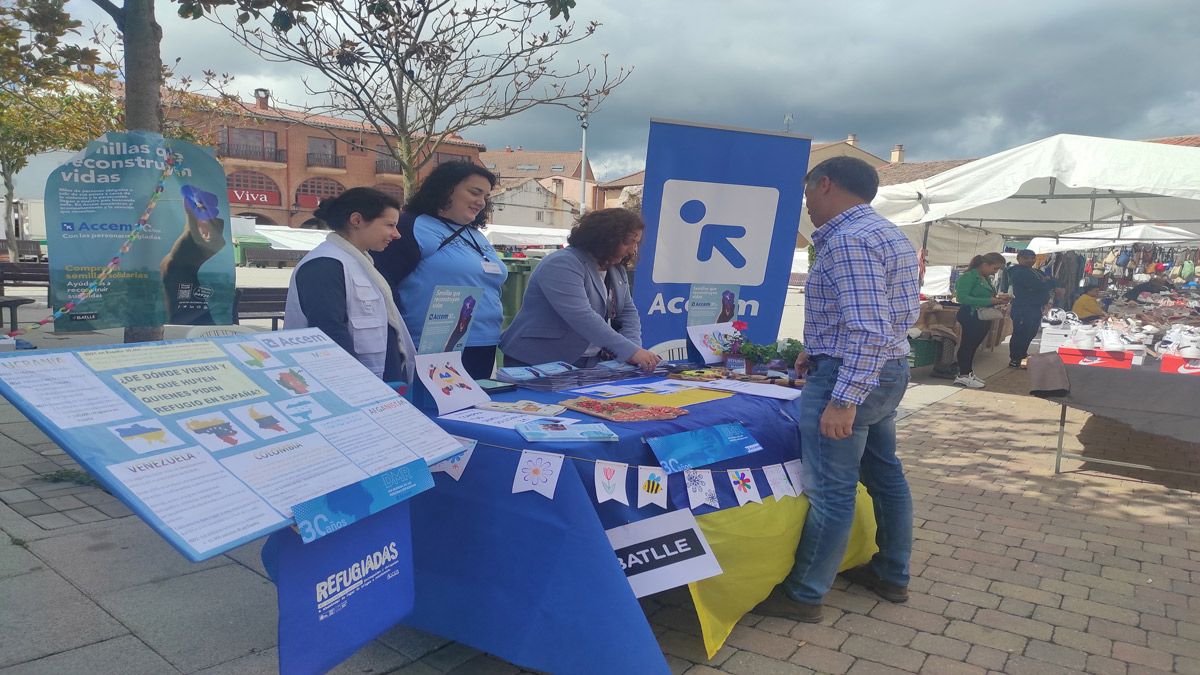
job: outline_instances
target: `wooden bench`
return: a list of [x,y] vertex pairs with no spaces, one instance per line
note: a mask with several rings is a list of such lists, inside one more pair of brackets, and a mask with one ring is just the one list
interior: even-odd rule
[[17,260],[21,262],[46,262],[48,259],[42,251],[40,242],[20,239],[16,241],[17,247]]
[[6,287],[36,287],[49,288],[49,264],[42,262],[0,262],[0,296],[4,296]]
[[246,248],[243,253],[245,265],[249,267],[264,267],[273,266],[279,268],[293,266],[306,255],[308,251],[288,250],[269,248]]
[[235,324],[240,324],[241,319],[271,319],[272,330],[278,330],[279,322],[283,320],[288,288],[236,288],[233,310],[233,319]]
[[40,287],[49,288],[49,268],[48,263],[33,262],[26,263],[22,262],[13,263],[7,262],[0,262],[0,318],[2,318],[3,310],[8,308],[10,331],[16,331],[18,327],[18,310],[20,306],[33,303],[35,299],[20,297],[7,297],[5,291],[7,286]]

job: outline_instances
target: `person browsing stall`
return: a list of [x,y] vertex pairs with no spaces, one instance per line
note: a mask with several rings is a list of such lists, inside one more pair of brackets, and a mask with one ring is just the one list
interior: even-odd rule
[[982,255],[976,255],[970,262],[969,269],[960,276],[956,284],[956,299],[960,306],[956,317],[961,328],[961,336],[957,355],[959,374],[953,382],[958,385],[975,389],[985,387],[985,381],[973,373],[973,362],[975,355],[991,328],[991,318],[987,317],[987,313],[999,311],[993,307],[1008,303],[1010,299],[1007,295],[997,293],[990,278],[1005,266],[1005,259],[999,252],[992,252]]
[[1165,278],[1158,276],[1154,276],[1145,282],[1134,286],[1128,291],[1123,296],[1125,300],[1136,301],[1142,293],[1158,293],[1164,290],[1170,290],[1171,286]]
[[1010,267],[1008,272],[1013,294],[1010,313],[1013,324],[1012,334],[1010,340],[1010,367],[1019,368],[1028,355],[1028,348],[1039,330],[1043,313],[1057,284],[1035,268],[1036,255],[1033,250],[1023,249],[1017,252],[1017,264]]
[[406,204],[399,223],[400,241],[384,250],[373,254],[376,267],[394,288],[396,305],[413,333],[413,339],[419,343],[435,288],[440,285],[478,287],[484,290],[473,306],[462,309],[472,315],[462,356],[463,365],[474,379],[489,378],[493,372],[503,316],[500,292],[509,272],[500,256],[479,230],[486,224],[489,194],[497,182],[496,176],[485,168],[466,162],[448,162],[440,165],[427,177]]
[[313,327],[319,328],[376,375],[387,381],[412,381],[415,348],[406,325],[393,300],[390,286],[375,268],[367,251],[383,251],[400,236],[396,228],[400,213],[398,200],[378,190],[360,187],[347,190],[337,197],[322,200],[313,215],[334,230],[298,263],[291,277],[285,307],[284,329]]
[[652,371],[662,359],[642,347],[639,313],[632,299],[626,265],[635,257],[644,228],[641,217],[624,208],[610,208],[590,212],[581,217],[568,238],[569,247],[547,255],[532,273],[520,310],[501,338],[500,345],[507,367],[559,361],[587,367],[603,360],[615,359],[635,365],[647,372]]
[[791,571],[778,589],[753,611],[815,624],[822,620],[822,604],[846,552],[855,511],[856,487],[861,479],[873,500],[877,524],[876,540],[879,550],[866,565],[845,572],[846,577],[894,603],[907,601],[912,540],[913,512],[910,491],[896,452],[895,412],[909,381],[907,333],[919,316],[918,258],[909,239],[868,205],[878,190],[878,174],[869,164],[852,157],[833,157],[812,168],[805,180],[805,203],[816,230],[812,238],[818,254],[807,281],[804,332],[806,351],[794,363],[798,374],[808,372],[800,404],[799,430],[801,435],[805,469],[803,490],[811,502]]

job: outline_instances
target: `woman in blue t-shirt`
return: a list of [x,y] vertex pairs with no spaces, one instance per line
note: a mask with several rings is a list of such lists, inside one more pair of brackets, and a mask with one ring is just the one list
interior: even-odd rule
[[[507,277],[507,269],[499,255],[479,230],[486,223],[489,194],[497,183],[496,176],[483,167],[466,162],[450,162],[438,165],[406,203],[398,227],[401,238],[379,253],[373,253],[376,267],[394,288],[396,302],[416,344],[419,344],[435,286],[469,286],[483,288],[481,296],[465,303],[460,312],[460,326],[470,323],[462,358],[464,366],[474,379],[490,378],[494,367],[503,314],[499,290]],[[458,331],[456,327],[450,343],[457,341]]]

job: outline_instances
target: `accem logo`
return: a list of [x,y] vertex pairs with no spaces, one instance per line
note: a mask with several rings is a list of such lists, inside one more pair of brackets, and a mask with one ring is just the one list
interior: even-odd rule
[[132,231],[135,225],[131,223],[95,223],[81,222],[77,224],[73,222],[61,222],[61,231],[65,232],[86,231]]

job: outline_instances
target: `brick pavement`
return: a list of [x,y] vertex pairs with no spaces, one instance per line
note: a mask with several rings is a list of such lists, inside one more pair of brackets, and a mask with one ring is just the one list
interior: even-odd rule
[[[987,390],[959,392],[902,420],[899,446],[914,492],[916,526],[910,603],[895,606],[840,580],[827,598],[826,618],[816,626],[748,614],[713,661],[705,661],[697,622],[686,590],[678,589],[642,600],[674,673],[756,675],[804,673],[1144,673],[1159,672],[1200,673],[1200,482],[1112,467],[1091,467],[1068,461],[1069,474],[1052,475],[1058,406],[1022,395],[1026,373],[1011,370],[990,381]],[[140,525],[98,488],[40,481],[38,475],[73,464],[10,408],[0,411],[0,501],[53,539],[54,530],[88,533],[92,519]],[[360,651],[340,672],[518,673],[520,669],[469,648],[405,629],[397,629]],[[145,672],[193,672],[181,658],[160,659],[154,635],[145,636],[133,618],[105,605],[104,623],[58,652],[48,647],[0,672],[62,672],[71,655],[86,650],[93,672],[119,672],[104,668],[109,651],[129,656],[131,646],[147,661]],[[1197,462],[1200,448],[1159,440],[1074,410],[1069,415],[1069,448],[1091,457],[1138,454],[1136,461],[1160,467]],[[221,672],[271,672],[275,662],[270,644],[217,667]],[[252,553],[228,556],[225,566],[176,577],[198,584],[204,574],[232,578],[236,567],[257,571]],[[0,547],[0,595],[8,573]],[[26,574],[32,578],[44,569],[31,559]],[[11,632],[15,625],[0,617],[0,626]],[[89,582],[72,579],[86,594]]]

